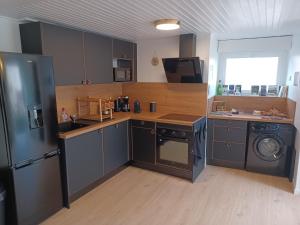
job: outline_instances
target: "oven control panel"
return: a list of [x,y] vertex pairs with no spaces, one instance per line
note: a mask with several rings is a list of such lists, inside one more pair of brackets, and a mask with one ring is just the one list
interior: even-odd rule
[[181,130],[177,130],[165,128],[160,127],[158,128],[157,129],[157,135],[167,137],[177,138],[186,139],[192,138],[193,134],[192,132]]

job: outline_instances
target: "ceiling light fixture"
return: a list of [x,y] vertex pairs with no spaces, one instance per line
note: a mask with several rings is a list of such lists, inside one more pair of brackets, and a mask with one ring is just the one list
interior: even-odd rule
[[161,30],[172,30],[179,29],[180,27],[180,22],[176,19],[162,19],[154,21],[154,26],[155,24],[156,29]]

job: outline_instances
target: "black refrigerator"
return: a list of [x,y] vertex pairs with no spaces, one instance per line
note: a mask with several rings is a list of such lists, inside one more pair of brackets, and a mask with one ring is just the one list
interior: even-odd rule
[[28,55],[16,53],[0,53],[0,161],[0,176],[6,180],[6,188],[8,191],[8,224],[29,225],[34,225],[39,223],[57,211],[62,208],[62,194],[57,131],[56,103],[52,61],[51,57],[34,55]]

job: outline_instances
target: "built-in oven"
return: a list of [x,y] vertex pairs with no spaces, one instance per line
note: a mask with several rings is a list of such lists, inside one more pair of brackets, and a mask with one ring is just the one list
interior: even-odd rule
[[157,150],[156,159],[156,163],[161,165],[179,168],[182,169],[191,170],[193,165],[193,131],[183,126],[177,126],[165,124],[157,124],[157,145],[156,152]]

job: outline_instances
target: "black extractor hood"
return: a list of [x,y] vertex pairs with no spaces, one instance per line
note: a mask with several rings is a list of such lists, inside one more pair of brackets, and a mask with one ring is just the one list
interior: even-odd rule
[[167,79],[169,83],[203,83],[203,73],[204,61],[199,58],[200,57],[195,57],[196,53],[196,36],[193,34],[185,34],[180,36],[180,46],[179,56],[181,57],[175,58],[164,58],[162,59]]

